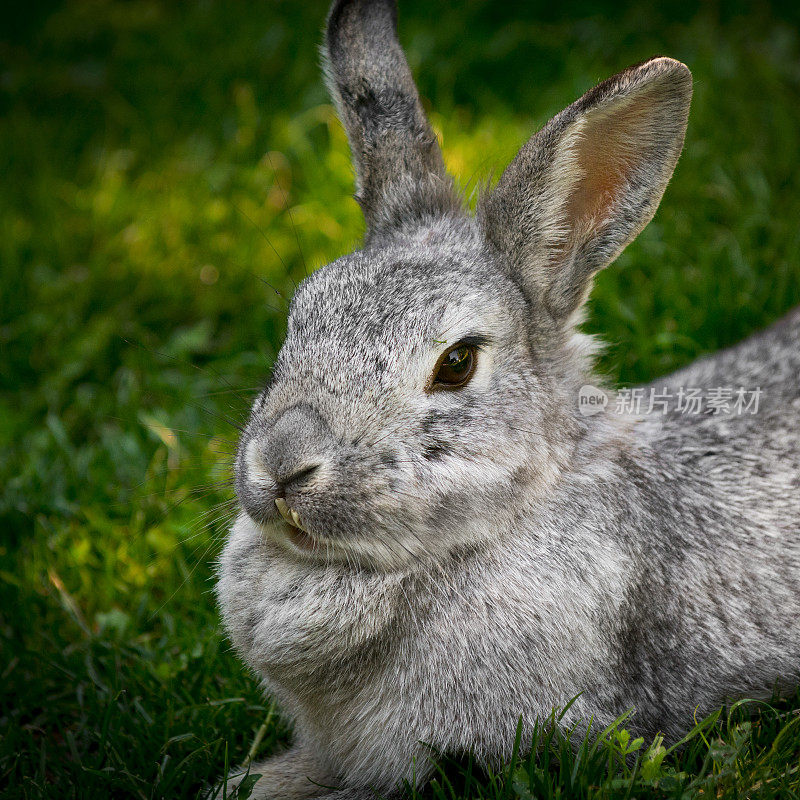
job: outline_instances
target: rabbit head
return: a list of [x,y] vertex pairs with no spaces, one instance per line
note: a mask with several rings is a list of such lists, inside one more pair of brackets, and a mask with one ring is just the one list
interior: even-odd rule
[[255,403],[236,460],[236,489],[244,511],[289,558],[354,562],[363,567],[390,569],[507,535],[569,467],[576,445],[591,423],[577,415],[577,390],[589,378],[591,343],[575,330],[595,272],[609,264],[652,218],[684,143],[692,81],[687,67],[669,58],[654,58],[606,80],[556,116],[525,144],[494,188],[481,199],[475,217],[468,214],[445,169],[438,142],[428,122],[396,34],[396,13],[392,0],[342,0],[334,4],[328,20],[325,55],[328,84],[348,136],[356,172],[357,196],[366,220],[365,247],[318,270],[300,286],[291,303],[286,340],[278,356],[270,384]]

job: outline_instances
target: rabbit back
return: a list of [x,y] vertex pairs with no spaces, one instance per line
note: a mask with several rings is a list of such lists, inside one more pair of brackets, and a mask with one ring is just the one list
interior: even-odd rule
[[[757,407],[742,411],[688,413],[673,406],[666,415],[646,416],[641,424],[642,450],[636,475],[648,488],[639,495],[652,509],[644,546],[635,557],[637,576],[620,611],[617,636],[621,676],[626,674],[643,721],[649,716],[653,725],[672,725],[676,734],[695,705],[709,710],[726,698],[769,695],[773,688],[791,688],[800,677],[800,342],[800,311],[799,307],[766,330],[733,347],[703,359],[644,388],[676,397],[681,390],[698,389],[705,395],[722,387],[732,390],[731,407],[739,387],[758,395]],[[644,475],[640,466],[649,462],[652,468]]]

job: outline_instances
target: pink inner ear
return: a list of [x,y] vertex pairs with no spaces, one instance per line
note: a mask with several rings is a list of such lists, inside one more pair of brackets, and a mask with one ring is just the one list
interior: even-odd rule
[[646,157],[652,153],[654,143],[653,126],[657,115],[658,87],[654,87],[623,99],[612,107],[588,113],[574,150],[577,165],[583,176],[570,196],[566,206],[567,220],[575,241],[584,241],[603,227],[613,217],[615,208],[619,206],[631,178]]

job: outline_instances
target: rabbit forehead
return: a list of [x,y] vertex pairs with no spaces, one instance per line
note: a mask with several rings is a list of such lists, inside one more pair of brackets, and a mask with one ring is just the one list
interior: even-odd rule
[[382,354],[388,358],[398,349],[408,353],[436,347],[438,342],[471,326],[494,325],[505,318],[499,310],[508,305],[509,289],[507,282],[479,252],[459,252],[456,248],[426,248],[421,253],[409,247],[384,251],[359,251],[323,267],[303,283],[296,294],[290,311],[284,357],[288,361],[311,350],[328,349],[352,357]]

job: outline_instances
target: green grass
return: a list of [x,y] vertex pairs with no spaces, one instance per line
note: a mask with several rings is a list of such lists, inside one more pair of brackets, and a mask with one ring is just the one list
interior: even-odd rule
[[[345,139],[325,96],[316,62],[323,3],[83,2],[30,4],[0,29],[0,582],[0,785],[10,797],[195,797],[202,785],[245,757],[260,730],[259,756],[279,746],[289,734],[221,635],[211,591],[214,559],[230,512],[229,459],[248,403],[264,380],[282,336],[284,302],[264,281],[288,296],[304,272],[350,249],[361,233]],[[652,378],[760,329],[800,301],[800,17],[797,11],[764,4],[630,6],[586,2],[441,5],[433,25],[427,2],[408,0],[401,8],[402,36],[451,165],[469,191],[508,160],[529,133],[597,80],[657,52],[672,55],[691,65],[697,82],[686,150],[654,223],[597,282],[588,326],[612,343],[601,367],[623,384]],[[562,736],[543,728],[541,750],[493,776],[450,762],[427,794],[433,797],[798,797],[800,791],[800,695],[744,715],[741,708],[696,732],[682,749],[667,753],[647,741],[635,750],[620,730],[574,752]]]

